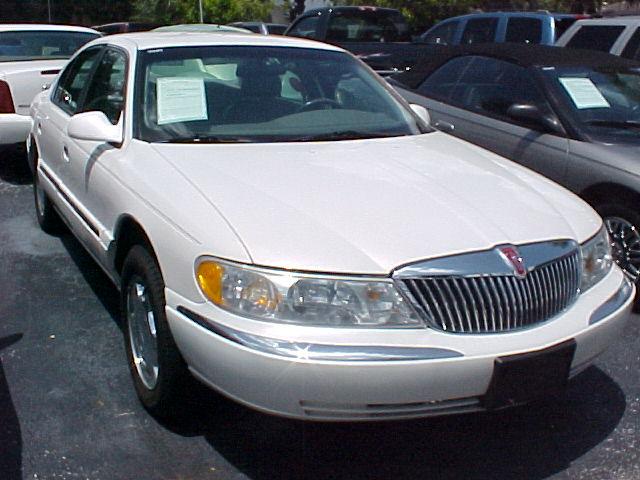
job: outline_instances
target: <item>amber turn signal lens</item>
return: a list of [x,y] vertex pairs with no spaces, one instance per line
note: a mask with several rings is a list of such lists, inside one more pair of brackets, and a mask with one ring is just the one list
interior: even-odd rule
[[200,288],[206,297],[216,305],[223,305],[222,288],[222,281],[225,270],[223,266],[211,261],[205,261],[197,267],[196,277]]

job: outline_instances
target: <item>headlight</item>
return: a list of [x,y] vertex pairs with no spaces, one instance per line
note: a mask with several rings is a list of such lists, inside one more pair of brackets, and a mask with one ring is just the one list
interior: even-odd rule
[[196,265],[196,279],[205,297],[219,307],[238,315],[268,321],[312,326],[397,328],[408,327],[422,327],[423,323],[395,288],[391,280],[363,279],[335,276],[309,275],[276,270],[260,269],[218,260],[204,259]]
[[603,278],[609,271],[612,265],[611,245],[606,229],[602,228],[598,234],[588,241],[581,245],[582,269],[582,275],[580,288],[582,292],[586,291]]

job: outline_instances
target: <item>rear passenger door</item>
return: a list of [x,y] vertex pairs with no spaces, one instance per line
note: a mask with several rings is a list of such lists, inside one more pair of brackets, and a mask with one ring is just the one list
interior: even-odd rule
[[478,56],[465,56],[452,59],[433,73],[418,87],[417,92],[435,100],[417,101],[429,108],[434,126],[524,165],[558,182],[562,182],[566,173],[566,161],[568,149],[568,138],[545,132],[537,125],[528,125],[507,115],[508,108],[513,104],[532,104],[551,114],[551,108],[532,78],[531,72],[522,67],[496,59]]

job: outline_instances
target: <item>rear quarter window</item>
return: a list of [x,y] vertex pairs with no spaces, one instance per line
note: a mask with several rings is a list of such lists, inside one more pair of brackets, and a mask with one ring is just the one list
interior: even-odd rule
[[626,27],[620,25],[584,25],[578,29],[574,35],[565,46],[570,48],[594,50],[606,52],[609,52],[613,45]]

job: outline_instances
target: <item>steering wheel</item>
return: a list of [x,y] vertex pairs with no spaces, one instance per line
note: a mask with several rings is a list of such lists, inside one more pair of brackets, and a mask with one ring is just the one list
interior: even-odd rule
[[341,108],[341,104],[336,101],[328,98],[318,98],[309,101],[305,103],[300,107],[298,111],[300,112],[324,109],[328,107],[332,109],[335,108]]

